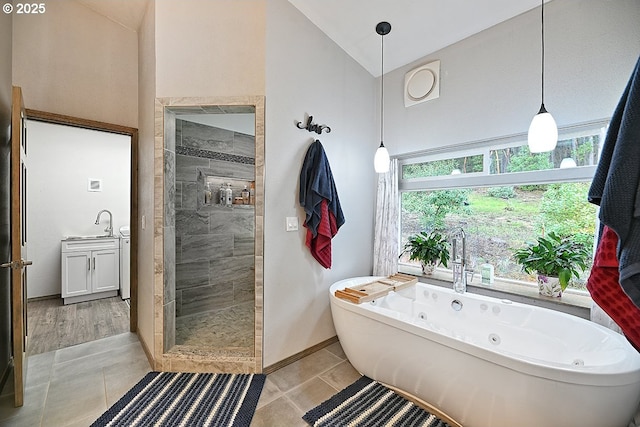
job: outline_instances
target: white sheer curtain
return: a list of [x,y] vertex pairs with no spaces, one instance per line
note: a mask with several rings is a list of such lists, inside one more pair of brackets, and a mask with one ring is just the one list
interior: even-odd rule
[[398,178],[398,163],[397,159],[391,159],[389,171],[378,175],[378,181],[376,201],[376,215],[375,220],[374,243],[373,274],[377,276],[387,276],[397,273],[398,269],[398,231],[399,209]]

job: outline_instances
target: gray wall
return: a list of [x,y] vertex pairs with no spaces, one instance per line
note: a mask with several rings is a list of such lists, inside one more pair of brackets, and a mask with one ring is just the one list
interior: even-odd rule
[[[4,14],[0,15],[0,263],[10,261],[9,228],[9,210],[10,206],[9,189],[9,157],[10,153],[9,144],[12,80],[12,20],[11,15]],[[8,366],[11,353],[11,328],[10,305],[10,269],[0,269],[0,391],[2,387],[2,380]]]
[[[389,73],[385,77],[385,144],[392,155],[527,132],[531,120],[540,107],[540,78],[541,62],[540,39],[540,7],[530,11]],[[560,126],[607,118],[611,116],[640,52],[640,0],[554,0],[545,5],[545,105]],[[417,66],[437,59],[441,60],[441,85],[438,99],[407,108],[403,104],[403,86],[405,73]]]
[[[264,366],[269,366],[334,336],[335,332],[329,306],[328,289],[333,282],[350,277],[372,274],[373,225],[376,176],[373,167],[373,158],[379,142],[375,119],[378,109],[375,97],[375,79],[286,0],[267,0],[266,66],[266,104],[265,145],[266,155],[264,255]],[[329,161],[346,221],[332,241],[332,269],[324,269],[311,255],[305,244],[304,211],[299,207],[298,195],[300,170],[307,149],[315,137],[322,142]],[[295,128],[295,122],[305,120],[305,114],[313,115],[315,123],[329,125],[333,131],[319,135]],[[286,232],[285,217],[297,217],[300,225],[298,232]]]
[[254,207],[250,205],[235,205],[227,207],[218,204],[218,185],[213,187],[212,205],[204,205],[204,181],[206,176],[215,176],[215,184],[231,181],[235,196],[240,196],[241,185],[246,185],[255,180],[255,137],[228,130],[176,119],[176,160],[175,223],[176,245],[176,317],[187,316],[232,306],[254,300]]

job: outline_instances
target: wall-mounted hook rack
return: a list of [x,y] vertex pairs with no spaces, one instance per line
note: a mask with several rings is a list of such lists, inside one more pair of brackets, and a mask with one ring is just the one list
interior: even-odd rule
[[314,132],[318,134],[322,134],[322,131],[326,131],[327,133],[331,133],[331,128],[328,126],[324,125],[320,125],[312,123],[313,119],[313,116],[309,116],[307,120],[306,125],[302,126],[301,127],[302,123],[301,121],[296,122],[296,127],[300,129],[305,129],[310,132]]

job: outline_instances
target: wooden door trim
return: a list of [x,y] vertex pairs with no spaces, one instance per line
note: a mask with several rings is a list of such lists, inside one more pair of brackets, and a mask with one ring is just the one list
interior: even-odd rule
[[[21,261],[23,240],[22,230],[23,222],[21,217],[22,203],[21,169],[22,135],[23,129],[22,122],[24,115],[24,106],[21,88],[14,86],[12,90],[11,144],[10,189],[11,204],[10,213],[11,222],[10,233],[12,237],[11,246],[11,262]],[[14,403],[17,408],[23,406],[25,381],[26,365],[25,355],[26,349],[25,337],[26,331],[25,315],[26,311],[25,302],[26,297],[23,285],[23,268],[13,269],[11,274],[12,328],[12,343],[14,363]],[[21,350],[21,354],[16,354],[16,350]],[[18,191],[14,188],[18,185]]]
[[138,235],[138,153],[138,129],[120,125],[86,119],[36,110],[26,109],[26,115],[27,119],[49,123],[107,132],[130,136],[131,140],[131,163],[130,167],[131,175],[130,200],[130,242],[131,246],[130,279],[131,294],[130,299],[130,332],[137,332],[138,314],[138,263],[137,259]]

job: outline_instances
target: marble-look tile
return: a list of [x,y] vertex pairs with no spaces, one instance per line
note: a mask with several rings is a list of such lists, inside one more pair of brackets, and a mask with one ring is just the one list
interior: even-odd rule
[[236,234],[234,237],[234,256],[247,255],[254,255],[255,249],[255,238],[252,234],[246,235],[240,235]]
[[227,177],[240,179],[244,179],[248,181],[253,181],[255,174],[253,165],[247,164],[243,164],[214,159],[200,159],[203,160],[208,160],[209,164],[205,167],[214,171],[214,175],[223,177]]
[[178,210],[176,213],[175,223],[176,227],[176,234],[180,236],[191,235],[197,235],[208,234],[210,226],[209,224],[210,220],[207,212],[191,210]]
[[[230,307],[177,318],[176,343],[182,345],[221,349],[237,349],[241,347],[248,349],[253,348],[253,324],[254,312],[252,303],[236,304]],[[242,354],[247,354],[243,349]]]
[[234,209],[227,209],[219,208],[217,206],[213,210],[209,211],[209,228],[208,232],[214,234],[218,234],[233,233],[235,232],[228,227],[233,226],[235,214]]
[[164,317],[163,342],[164,352],[165,352],[172,348],[175,344],[176,326],[175,328],[176,320],[176,301],[172,301],[164,305],[164,309],[163,311]]
[[55,352],[48,352],[29,356],[27,360],[28,365],[27,368],[27,384],[34,386],[48,383],[52,372]]
[[175,300],[176,278],[176,262],[175,260],[176,256],[174,247],[175,247],[175,227],[165,227],[164,232],[164,270],[163,274],[164,290],[164,304]]
[[271,378],[281,391],[286,392],[290,390],[294,387],[326,371],[342,362],[342,359],[323,349],[304,358],[286,366],[271,374]]
[[304,413],[330,398],[340,390],[331,386],[321,379],[317,377],[315,377],[293,389],[287,393],[287,397]]
[[249,135],[236,132],[234,132],[233,147],[234,154],[239,155],[255,158],[255,138],[253,135]]
[[248,208],[250,209],[239,209],[234,211],[234,218],[232,227],[235,234],[245,235],[249,234],[249,235],[253,236],[255,231],[255,214],[254,209]]
[[176,114],[169,111],[165,111],[164,120],[164,148],[170,151],[175,152],[176,142]]
[[197,168],[209,168],[209,159],[176,154],[175,180],[184,182],[185,181],[196,182],[197,178]]
[[308,424],[301,418],[305,413],[295,406],[286,396],[282,396],[274,401],[258,409],[254,415],[250,427],[269,427],[276,426],[299,427],[308,427]]
[[93,415],[98,416],[107,409],[102,370],[96,368],[92,371],[86,371],[81,374],[69,374],[55,380],[51,380],[43,413],[43,420],[46,420],[47,424],[52,426],[69,424]]
[[182,144],[182,128],[183,120],[176,118],[175,123],[175,145],[177,146],[181,146]]
[[267,376],[265,381],[264,386],[257,404],[258,409],[272,402],[283,395],[283,394],[274,383],[270,380],[270,376]]
[[255,289],[254,278],[252,277],[248,277],[242,280],[234,280],[233,282],[234,298],[233,296],[234,303],[245,302],[254,300]]
[[24,392],[24,406],[16,408],[14,405],[14,394],[3,395],[0,399],[0,426],[39,426],[49,386],[49,382],[44,383],[32,386],[28,380]]
[[319,377],[334,388],[338,390],[341,390],[356,381],[361,375],[358,371],[354,369],[350,362],[345,360],[340,364],[320,375]]
[[233,235],[211,234],[206,235],[185,235],[181,237],[182,260],[188,260],[192,261],[201,260],[209,260],[233,256]]
[[229,130],[219,128],[186,121],[182,123],[182,146],[208,150],[225,153],[233,153],[233,138],[234,132]]
[[125,333],[90,342],[65,348],[56,351],[54,357],[54,364],[58,367],[65,362],[69,362],[83,358],[94,356],[94,355],[106,352],[115,347],[125,346],[139,343],[138,336],[134,333]]
[[251,268],[254,262],[254,257],[250,255],[243,255],[245,256],[225,257],[226,258],[212,259],[210,262],[210,279],[211,283],[228,282],[242,278],[254,278],[254,272]]
[[328,351],[344,360],[348,359],[347,358],[345,354],[339,341],[336,342],[332,344],[331,344],[325,348]]
[[168,365],[165,370],[175,372],[202,372],[225,373],[255,373],[252,357],[229,357],[213,361],[210,355],[210,351],[205,350],[204,355],[199,355],[197,349],[194,353],[191,349],[185,352],[185,347],[177,347],[181,353],[168,353]]
[[176,318],[179,318],[181,315],[182,317],[182,291],[180,290],[176,290]]
[[197,190],[198,186],[196,183],[188,182],[182,182],[182,203],[181,208],[186,209],[191,209],[195,210],[197,206],[198,194]]
[[175,221],[175,181],[176,183],[175,174],[175,154],[165,149],[164,160],[164,226],[173,226]]
[[194,262],[189,262],[181,263],[176,265],[176,289],[182,289],[207,285],[209,284],[209,263],[206,261],[198,261]]
[[183,262],[182,253],[182,240],[181,236],[177,235],[175,237],[175,251],[176,263],[181,263]]
[[178,181],[175,184],[175,206],[173,206],[177,209],[175,210],[182,209],[183,205],[182,196],[183,191],[183,187],[182,182]]
[[221,284],[202,286],[194,288],[182,289],[181,314],[185,316],[227,306],[233,302],[233,286],[229,283],[221,283]]

